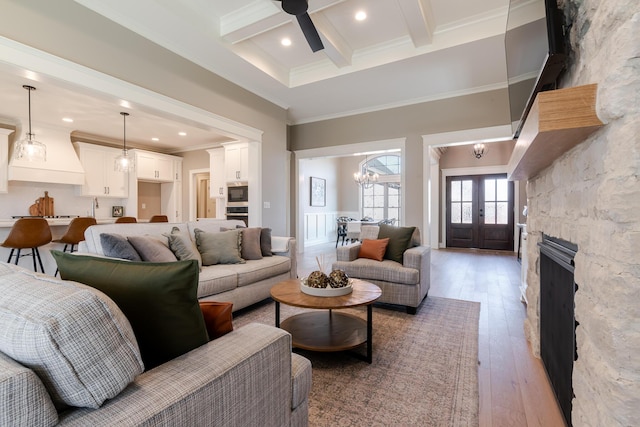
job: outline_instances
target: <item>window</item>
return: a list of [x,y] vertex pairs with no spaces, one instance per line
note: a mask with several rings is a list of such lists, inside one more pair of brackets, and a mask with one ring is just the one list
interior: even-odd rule
[[400,163],[401,159],[399,155],[389,155],[387,154],[368,159],[362,166],[363,170],[369,170],[377,173],[379,176],[378,182],[369,187],[362,189],[362,217],[370,217],[376,220],[389,219],[394,219],[399,220],[401,216],[401,202]]
[[508,183],[506,178],[504,179],[484,179],[484,206],[485,210],[484,219],[484,224],[508,224]]
[[472,224],[473,189],[473,180],[451,180],[451,224]]

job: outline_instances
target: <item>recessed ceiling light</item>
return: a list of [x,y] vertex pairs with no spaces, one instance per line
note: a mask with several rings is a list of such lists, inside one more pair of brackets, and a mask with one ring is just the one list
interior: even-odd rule
[[185,136],[188,134],[185,132],[179,132],[178,134],[181,136]]
[[69,123],[73,123],[74,120],[71,118],[65,117],[61,119],[64,120],[62,121]]
[[152,141],[159,141],[159,138],[155,137],[151,138]]
[[366,19],[367,17],[367,16],[366,12],[362,11],[358,11],[355,15],[355,19],[358,21],[362,21]]
[[288,38],[284,38],[281,40],[281,44],[284,46],[290,46],[292,43],[290,39]]
[[121,100],[119,104],[122,108],[124,108],[131,109],[131,105],[128,101],[124,100]]

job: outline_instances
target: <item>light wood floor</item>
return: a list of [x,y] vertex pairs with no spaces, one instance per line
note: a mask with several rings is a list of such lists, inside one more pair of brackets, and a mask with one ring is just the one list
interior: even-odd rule
[[[520,267],[515,255],[490,251],[441,249],[431,251],[431,285],[428,297],[433,296],[481,302],[481,309],[479,331],[479,369],[480,427],[509,426],[527,427],[542,426],[546,427],[565,426],[540,360],[534,357],[524,335],[523,324],[526,314],[525,308],[519,297]],[[325,271],[329,271],[332,263],[335,259],[334,243],[307,248],[299,258],[298,265],[299,276],[304,277],[317,268],[316,257],[324,259]]]

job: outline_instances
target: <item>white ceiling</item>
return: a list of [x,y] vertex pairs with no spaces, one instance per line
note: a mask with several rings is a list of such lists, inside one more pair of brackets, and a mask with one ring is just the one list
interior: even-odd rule
[[[80,4],[288,110],[289,124],[296,124],[506,87],[504,40],[509,0],[310,0],[309,11],[326,48],[313,54],[293,17],[283,12],[279,1],[263,0],[121,0],[74,0]],[[114,139],[122,138],[122,117],[114,111],[113,103],[122,101],[47,79],[33,84],[38,90],[32,94],[33,123],[41,122]],[[206,126],[183,122],[157,111],[135,111],[127,121],[127,139],[165,150],[178,146],[186,148],[216,143],[227,139]],[[24,71],[0,61],[0,89],[6,102],[0,103],[0,118],[10,122],[25,119],[27,107],[27,91],[20,87],[26,83]],[[367,19],[359,22],[354,19],[355,12],[366,11]],[[71,125],[61,122],[62,116],[72,116],[75,121]],[[279,41],[288,36],[293,44],[285,48]],[[183,129],[189,135],[182,139],[175,134]],[[539,7],[541,0],[521,1]],[[152,136],[160,138],[159,142],[150,142]]]

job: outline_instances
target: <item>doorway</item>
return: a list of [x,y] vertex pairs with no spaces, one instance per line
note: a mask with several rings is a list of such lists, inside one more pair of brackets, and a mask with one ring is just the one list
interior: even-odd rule
[[513,251],[514,245],[513,233],[514,219],[513,207],[514,203],[514,186],[512,181],[508,181],[505,174],[486,175],[448,176],[446,180],[446,247],[472,248],[502,250],[508,250]]
[[207,171],[206,173],[199,173],[195,174],[196,186],[196,218],[216,218],[216,199],[210,197],[210,175]]

